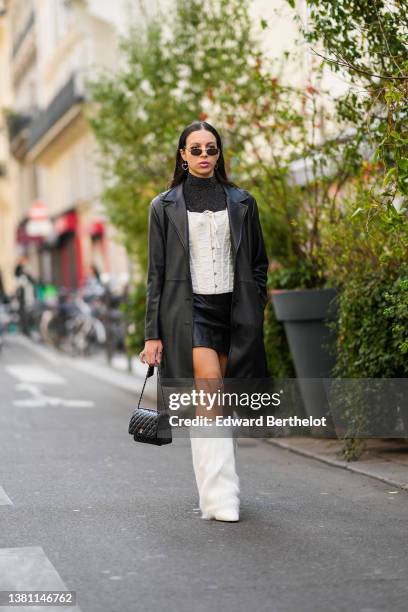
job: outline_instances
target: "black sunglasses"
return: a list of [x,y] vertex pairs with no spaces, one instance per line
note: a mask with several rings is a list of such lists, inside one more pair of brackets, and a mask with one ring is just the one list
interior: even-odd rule
[[[216,156],[219,150],[216,146],[211,146],[205,149],[208,156]],[[202,148],[195,146],[189,149],[190,153],[194,156],[198,156],[202,154]]]

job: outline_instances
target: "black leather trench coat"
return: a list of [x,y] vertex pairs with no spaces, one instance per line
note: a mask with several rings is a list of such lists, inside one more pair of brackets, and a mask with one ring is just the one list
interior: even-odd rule
[[[192,285],[189,260],[188,217],[181,183],[155,197],[150,204],[149,212],[147,296],[145,320],[145,339],[162,339],[163,350],[159,376],[168,379],[193,379],[192,346],[193,318]],[[231,308],[231,342],[225,378],[264,378],[269,376],[263,339],[264,308],[268,299],[266,288],[268,262],[255,198],[246,190],[224,185],[229,218],[234,267],[234,284]]]

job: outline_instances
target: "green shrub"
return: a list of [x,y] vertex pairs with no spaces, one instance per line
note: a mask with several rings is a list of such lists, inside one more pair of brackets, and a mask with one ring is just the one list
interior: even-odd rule
[[283,326],[283,324],[276,319],[272,303],[268,302],[265,308],[264,333],[264,339],[268,365],[272,378],[292,378],[296,377],[293,363]]
[[146,300],[146,285],[144,281],[140,281],[133,286],[129,293],[127,300],[122,306],[127,326],[126,345],[126,350],[129,355],[136,355],[144,348],[144,331]]

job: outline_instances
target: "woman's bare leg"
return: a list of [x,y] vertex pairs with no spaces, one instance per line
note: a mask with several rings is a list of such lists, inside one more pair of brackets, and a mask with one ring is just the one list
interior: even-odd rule
[[[215,393],[222,387],[223,369],[225,371],[225,367],[221,365],[219,355],[214,349],[207,347],[193,347],[193,365],[194,377],[196,381],[196,391],[202,390],[206,393]],[[215,402],[212,410],[207,409],[208,403],[199,405],[196,411],[196,416],[206,416],[209,418],[213,418],[218,415],[223,415],[217,402]]]
[[[194,377],[196,380],[196,390],[203,389],[206,393],[215,392],[222,387],[222,380],[225,376],[228,358],[228,354],[224,353],[217,353],[214,349],[207,347],[193,347],[193,363]],[[197,407],[196,416],[205,416],[210,417],[223,414],[222,408],[214,404],[214,410],[207,410],[206,405]]]

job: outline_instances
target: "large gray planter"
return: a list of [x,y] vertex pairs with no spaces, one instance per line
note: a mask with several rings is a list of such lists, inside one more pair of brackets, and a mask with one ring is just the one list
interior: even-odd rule
[[335,363],[334,349],[335,343],[335,333],[326,326],[326,322],[335,318],[337,312],[336,289],[306,289],[304,290],[276,290],[272,292],[272,302],[277,320],[283,323],[286,335],[293,360],[306,414],[318,418],[327,417],[327,428],[319,428],[313,429],[313,435],[336,436],[330,414],[323,380],[318,379],[330,378],[330,372]]

